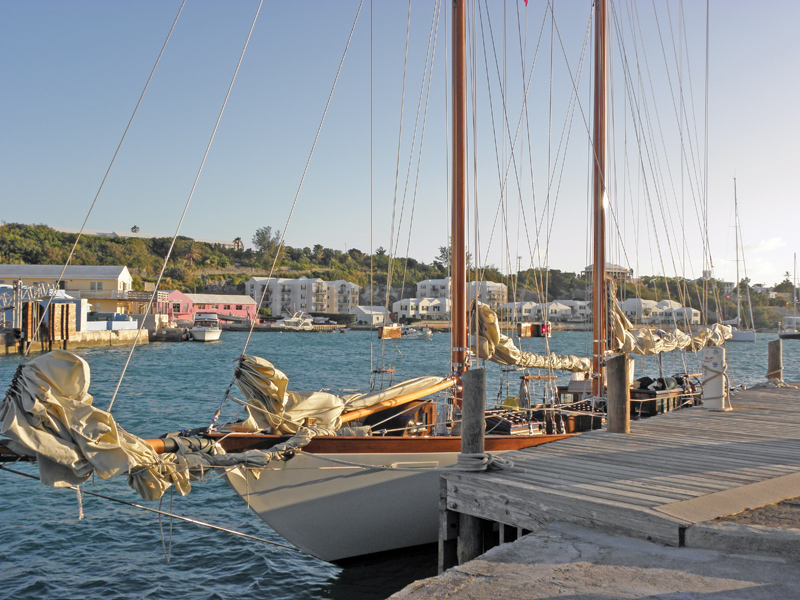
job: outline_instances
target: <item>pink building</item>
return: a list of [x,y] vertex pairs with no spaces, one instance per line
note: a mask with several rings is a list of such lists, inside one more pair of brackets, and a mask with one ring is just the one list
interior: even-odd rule
[[199,312],[216,314],[242,319],[255,320],[257,313],[257,304],[250,296],[244,295],[191,294],[186,294],[175,290],[169,293],[168,312],[170,321],[182,320],[193,321],[195,313]]

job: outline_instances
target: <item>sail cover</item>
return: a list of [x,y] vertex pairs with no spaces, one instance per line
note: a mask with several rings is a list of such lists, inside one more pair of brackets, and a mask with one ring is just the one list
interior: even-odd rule
[[666,330],[644,326],[636,330],[615,301],[612,305],[611,315],[612,333],[614,337],[615,349],[620,352],[648,355],[654,355],[680,349],[684,349],[696,352],[705,346],[719,346],[732,337],[732,327],[722,324],[715,324],[711,327],[704,327],[689,334],[684,332],[677,328]]
[[518,366],[526,368],[541,368],[574,372],[589,373],[592,367],[591,360],[587,358],[582,358],[572,355],[540,355],[520,350],[510,338],[501,333],[498,316],[489,306],[479,302],[473,302],[470,324],[474,330],[477,320],[477,332],[473,330],[472,334],[477,337],[477,356],[505,366]]
[[320,391],[305,391],[297,392],[288,390],[289,378],[267,360],[259,357],[243,355],[234,371],[237,385],[247,400],[248,419],[239,425],[243,430],[258,431],[272,428],[275,432],[296,434],[308,417],[314,418],[318,427],[337,431],[342,425],[342,414],[354,410],[369,407],[384,401],[421,390],[443,381],[442,377],[419,377],[376,392],[342,396]]
[[143,440],[123,430],[108,412],[92,406],[93,397],[88,394],[90,379],[89,365],[81,358],[64,350],[54,350],[19,366],[11,385],[0,407],[0,433],[14,441],[9,447],[17,453],[37,458],[42,483],[62,487],[82,484],[93,472],[105,479],[128,472],[128,482],[144,499],[158,499],[173,484],[182,496],[190,491],[189,476],[174,454],[159,455]]
[[[732,336],[731,327],[723,324],[715,324],[711,327],[705,327],[691,333],[686,333],[677,328],[667,330],[644,326],[636,330],[620,308],[615,300],[611,305],[611,320],[614,351],[644,355],[654,355],[675,350],[684,349],[691,351],[698,351],[705,346],[719,346]],[[505,366],[518,366],[526,368],[539,368],[589,373],[592,367],[590,359],[569,355],[540,355],[519,350],[512,340],[500,332],[499,320],[495,312],[485,304],[478,302],[473,304],[473,311],[470,323],[473,329],[477,320],[477,356]]]

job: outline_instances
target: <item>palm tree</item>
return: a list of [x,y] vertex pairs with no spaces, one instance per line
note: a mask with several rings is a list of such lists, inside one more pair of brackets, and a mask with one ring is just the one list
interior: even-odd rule
[[134,233],[138,233],[140,230],[141,229],[137,226],[139,225],[135,225],[131,228],[131,232]]
[[242,237],[235,237],[233,241],[234,251],[239,251],[243,250],[243,242],[241,238]]
[[201,256],[201,250],[200,246],[196,243],[192,242],[188,247],[184,257],[188,261],[190,266],[193,266],[194,261],[198,260]]

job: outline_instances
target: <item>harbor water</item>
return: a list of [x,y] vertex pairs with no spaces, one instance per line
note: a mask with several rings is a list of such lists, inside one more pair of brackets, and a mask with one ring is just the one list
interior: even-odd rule
[[[436,547],[391,557],[359,561],[341,568],[284,548],[179,521],[161,520],[153,513],[85,495],[80,506],[75,491],[49,488],[30,479],[0,471],[3,509],[0,513],[0,598],[38,599],[63,598],[173,598],[356,599],[384,598],[413,581],[436,573]],[[227,331],[218,343],[163,343],[140,346],[135,351],[113,406],[113,415],[125,429],[141,437],[156,437],[166,432],[208,425],[231,379],[235,359],[241,354],[247,334]],[[288,333],[255,333],[246,352],[269,360],[290,377],[290,390],[369,388],[370,372],[391,365],[395,382],[411,377],[447,373],[449,335],[434,333],[432,341],[399,341],[382,348],[372,333],[320,334]],[[83,486],[87,490],[168,511],[280,543],[286,543],[248,509],[244,502],[217,476],[196,485],[187,497],[165,495],[161,503],[144,503],[127,485],[124,477],[107,481],[92,479]],[[96,407],[107,408],[129,354],[128,348],[98,348],[77,352],[91,365],[91,392]],[[759,334],[757,343],[728,344],[729,377],[732,385],[752,385],[763,381],[767,368],[767,342],[776,339],[776,334]],[[637,363],[637,374],[700,373],[699,359],[674,353],[660,364],[652,357]],[[492,403],[518,391],[518,374],[505,373],[488,364],[487,402]],[[549,343],[553,352],[587,356],[590,333],[556,331]],[[784,379],[800,380],[800,342],[784,341]],[[0,357],[0,382],[7,387],[21,359],[14,356]],[[525,350],[541,351],[545,342],[538,338],[524,342]],[[35,465],[13,465],[15,469],[36,475]],[[236,406],[225,406],[224,416],[236,418]]]

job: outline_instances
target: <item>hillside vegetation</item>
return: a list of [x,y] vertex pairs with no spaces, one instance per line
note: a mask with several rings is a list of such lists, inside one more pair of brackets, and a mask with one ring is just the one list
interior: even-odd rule
[[[255,249],[245,249],[240,238],[234,240],[235,248],[201,242],[181,236],[177,239],[160,286],[164,290],[178,289],[187,292],[244,293],[244,284],[253,275],[266,276],[279,249],[280,235],[268,226],[257,230],[252,240]],[[350,281],[362,287],[362,303],[369,301],[369,282],[372,271],[374,301],[384,301],[390,259],[384,248],[378,248],[373,255],[354,248],[344,252],[317,245],[300,248],[286,246],[280,248],[276,271],[278,277],[319,277],[328,281],[340,279]],[[144,282],[155,282],[171,243],[171,238],[110,237],[83,235],[70,263],[76,265],[127,265],[134,277],[134,289],[144,289]],[[4,223],[0,226],[0,264],[64,264],[76,239],[76,234],[58,232],[48,226]],[[620,298],[672,299],[707,313],[709,322],[716,322],[718,311],[723,319],[735,316],[734,296],[724,297],[719,281],[710,293],[705,308],[701,299],[703,291],[698,283],[672,278],[642,276],[637,284],[624,283],[617,292]],[[552,269],[545,273],[532,269],[519,272],[516,277],[503,276],[495,267],[487,267],[482,274],[485,280],[505,283],[509,288],[509,299],[540,301],[547,299],[586,299],[588,282],[575,274]],[[448,270],[448,251],[444,246],[431,265],[411,258],[395,258],[392,262],[392,300],[412,296],[419,281],[446,277]],[[787,309],[787,298],[770,299],[751,290],[755,327],[775,327],[779,316],[773,309]],[[791,292],[793,286],[787,277],[775,289],[781,292]],[[746,298],[748,281],[743,279],[740,286],[742,296]]]

